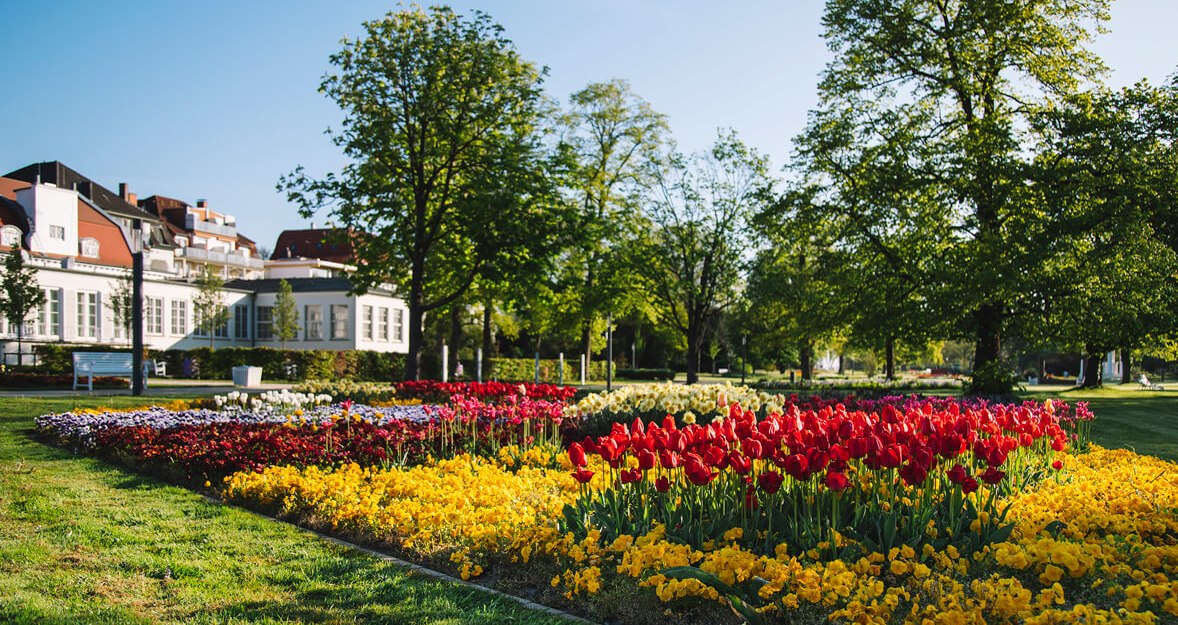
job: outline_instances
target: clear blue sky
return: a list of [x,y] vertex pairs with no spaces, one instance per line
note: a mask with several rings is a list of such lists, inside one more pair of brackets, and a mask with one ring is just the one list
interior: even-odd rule
[[[59,160],[113,190],[123,181],[142,197],[157,193],[185,200],[208,199],[213,208],[237,216],[241,232],[270,248],[281,230],[306,224],[274,189],[279,176],[302,164],[315,176],[339,167],[343,158],[322,132],[340,119],[338,109],[315,90],[343,36],[359,36],[362,21],[377,18],[398,5],[373,1],[319,2],[261,0],[184,2],[58,2],[5,2],[0,50],[7,86],[0,100],[0,118],[6,122],[0,143],[0,174],[37,161]],[[789,155],[790,138],[804,127],[807,111],[814,105],[817,77],[829,58],[820,35],[821,1],[747,0],[730,3],[689,0],[486,0],[450,3],[458,11],[481,8],[501,23],[524,57],[550,69],[547,89],[558,101],[590,82],[624,77],[655,109],[667,114],[676,140],[688,151],[707,147],[717,128],[730,126],[781,166]],[[1178,65],[1173,29],[1178,22],[1178,3],[1171,0],[1122,0],[1114,4],[1110,33],[1100,37],[1095,47],[1112,69],[1108,84],[1120,86],[1145,78],[1160,84]]]

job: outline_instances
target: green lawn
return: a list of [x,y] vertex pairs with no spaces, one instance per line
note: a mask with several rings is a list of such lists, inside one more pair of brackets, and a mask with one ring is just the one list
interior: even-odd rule
[[[0,622],[39,624],[74,623],[507,623],[535,625],[565,622],[462,586],[432,581],[377,559],[329,544],[286,525],[210,501],[192,492],[41,444],[31,438],[33,416],[72,408],[75,400],[2,398],[0,402]],[[85,405],[143,405],[143,398],[117,397],[85,401]]]
[[1154,391],[1140,390],[1136,383],[1122,386],[1113,384],[1098,390],[1065,389],[1058,387],[1028,387],[1027,396],[1034,398],[1056,397],[1070,402],[1087,401],[1096,416],[1092,429],[1094,442],[1107,448],[1128,448],[1142,454],[1151,455],[1172,461],[1178,461],[1178,390]]

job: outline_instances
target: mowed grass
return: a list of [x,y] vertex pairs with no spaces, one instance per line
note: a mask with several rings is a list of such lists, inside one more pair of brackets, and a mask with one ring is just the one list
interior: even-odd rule
[[1112,384],[1096,390],[1072,389],[1063,390],[1058,387],[1028,387],[1027,396],[1033,398],[1055,397],[1069,402],[1086,401],[1096,416],[1092,429],[1092,437],[1095,443],[1108,448],[1127,448],[1141,454],[1150,455],[1171,461],[1178,461],[1178,383],[1166,385],[1166,391],[1142,390],[1136,383],[1121,385]]
[[[327,543],[285,524],[211,501],[197,494],[107,464],[44,445],[32,438],[34,416],[71,409],[77,400],[0,398],[0,623],[381,623],[482,624],[505,623],[536,625],[566,622],[466,587],[431,580],[375,558]],[[144,398],[114,397],[80,401],[77,405],[144,406]]]

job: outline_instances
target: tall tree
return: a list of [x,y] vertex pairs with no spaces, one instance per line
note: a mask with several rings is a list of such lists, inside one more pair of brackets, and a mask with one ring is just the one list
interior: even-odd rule
[[577,294],[582,351],[588,359],[592,357],[597,321],[608,311],[619,312],[632,284],[630,266],[616,258],[637,209],[642,189],[649,180],[649,164],[660,157],[660,149],[667,141],[668,128],[665,117],[634,93],[627,81],[615,79],[607,82],[592,83],[571,96],[570,108],[563,117],[565,140],[575,160],[570,179],[570,191],[578,208],[578,238],[564,264],[565,274],[557,292]]
[[773,182],[768,173],[768,159],[742,143],[732,131],[721,134],[709,152],[688,158],[675,155],[651,167],[652,186],[644,217],[650,225],[632,243],[632,265],[635,269],[635,279],[650,302],[656,320],[679,333],[687,346],[687,383],[697,382],[702,345],[713,328],[708,321],[737,301],[739,282],[749,254],[745,244],[751,215],[772,200]]
[[285,350],[286,342],[296,337],[299,329],[299,316],[291,284],[286,279],[280,280],[273,310],[273,329],[275,337],[279,339],[281,348]]
[[[1119,92],[1095,91],[1070,98],[1066,105],[1043,113],[1037,120],[1046,143],[1038,161],[1041,188],[1053,227],[1038,234],[1044,246],[1056,250],[1042,285],[1044,311],[1058,342],[1080,349],[1087,357],[1084,385],[1092,388],[1102,383],[1101,364],[1107,352],[1120,349],[1125,357],[1155,336],[1173,336],[1178,326],[1178,289],[1173,278],[1178,274],[1178,254],[1166,232],[1173,222],[1178,180],[1178,82],[1157,89],[1144,82]],[[1126,377],[1129,364],[1127,356],[1124,365]]]
[[[0,279],[0,309],[11,328],[15,327],[17,336],[18,354],[23,351],[23,338],[25,322],[31,314],[44,304],[45,296],[37,281],[35,268],[25,266],[22,250],[19,245],[13,245],[9,254],[5,261],[3,275]],[[18,356],[18,363],[22,357]]]
[[[1082,46],[1092,39],[1090,27],[1108,19],[1108,0],[828,0],[824,18],[825,36],[835,56],[819,85],[823,111],[839,111],[850,123],[850,142],[866,150],[881,144],[896,152],[914,144],[922,149],[895,160],[909,171],[905,176],[939,211],[939,223],[928,236],[943,236],[940,267],[931,275],[941,276],[943,287],[937,300],[943,314],[952,314],[959,332],[974,336],[976,369],[996,368],[1008,320],[1025,301],[1022,287],[1028,272],[1035,270],[1033,255],[1024,254],[1026,221],[1037,217],[1028,208],[1026,136],[1029,115],[1040,105],[1076,90],[1081,82],[1098,77],[1104,66]],[[872,133],[876,127],[899,124],[913,139],[906,145],[878,142]],[[903,207],[895,206],[897,217],[904,219]]]
[[217,270],[211,265],[204,265],[202,271],[195,281],[198,291],[192,298],[196,327],[201,331],[206,333],[209,338],[211,349],[215,349],[215,337],[216,331],[227,323],[229,318],[228,308],[224,305],[223,296],[224,281]]
[[133,273],[129,271],[120,276],[119,280],[113,283],[105,304],[112,313],[114,324],[124,331],[126,337],[131,338],[133,317]]
[[306,215],[329,205],[330,214],[342,224],[371,235],[354,238],[358,269],[352,276],[354,291],[361,292],[372,286],[392,282],[407,296],[409,311],[409,340],[405,379],[418,379],[424,338],[422,321],[427,312],[447,307],[464,295],[492,258],[529,242],[531,216],[551,211],[543,139],[545,104],[540,88],[543,72],[521,58],[488,15],[476,11],[467,19],[444,7],[427,10],[416,8],[388,14],[384,19],[364,23],[365,37],[354,40],[345,39],[342,50],[330,58],[337,71],[326,76],[319,89],[338,104],[345,113],[341,129],[332,136],[351,162],[340,171],[317,180],[308,177],[302,168],[282,178],[279,185]]

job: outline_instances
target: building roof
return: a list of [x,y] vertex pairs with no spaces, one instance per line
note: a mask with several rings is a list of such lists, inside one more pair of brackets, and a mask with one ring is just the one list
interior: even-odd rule
[[284,230],[279,236],[271,255],[270,260],[302,258],[315,258],[343,264],[355,264],[355,256],[352,244],[349,240],[337,241],[331,238],[334,233],[343,233],[342,228],[323,229]]
[[[291,285],[292,292],[299,293],[330,292],[349,292],[352,288],[352,284],[349,279],[342,277],[333,277],[329,278],[288,278],[284,279]],[[225,287],[251,291],[255,293],[277,293],[282,279],[268,278],[264,279],[237,279],[225,282]],[[379,288],[369,288],[368,292],[373,294],[394,295],[391,291]]]
[[40,178],[41,183],[50,183],[64,189],[75,189],[105,211],[114,216],[155,221],[159,221],[158,217],[128,202],[117,194],[57,161],[32,164],[7,174],[3,177],[23,181],[27,186]]
[[[176,234],[190,236],[194,234],[188,229],[187,220],[187,215],[193,207],[182,200],[156,194],[141,200],[138,203],[141,208],[157,216],[174,237]],[[257,247],[254,241],[238,232],[236,239],[236,243],[239,248],[246,248],[257,254]]]

